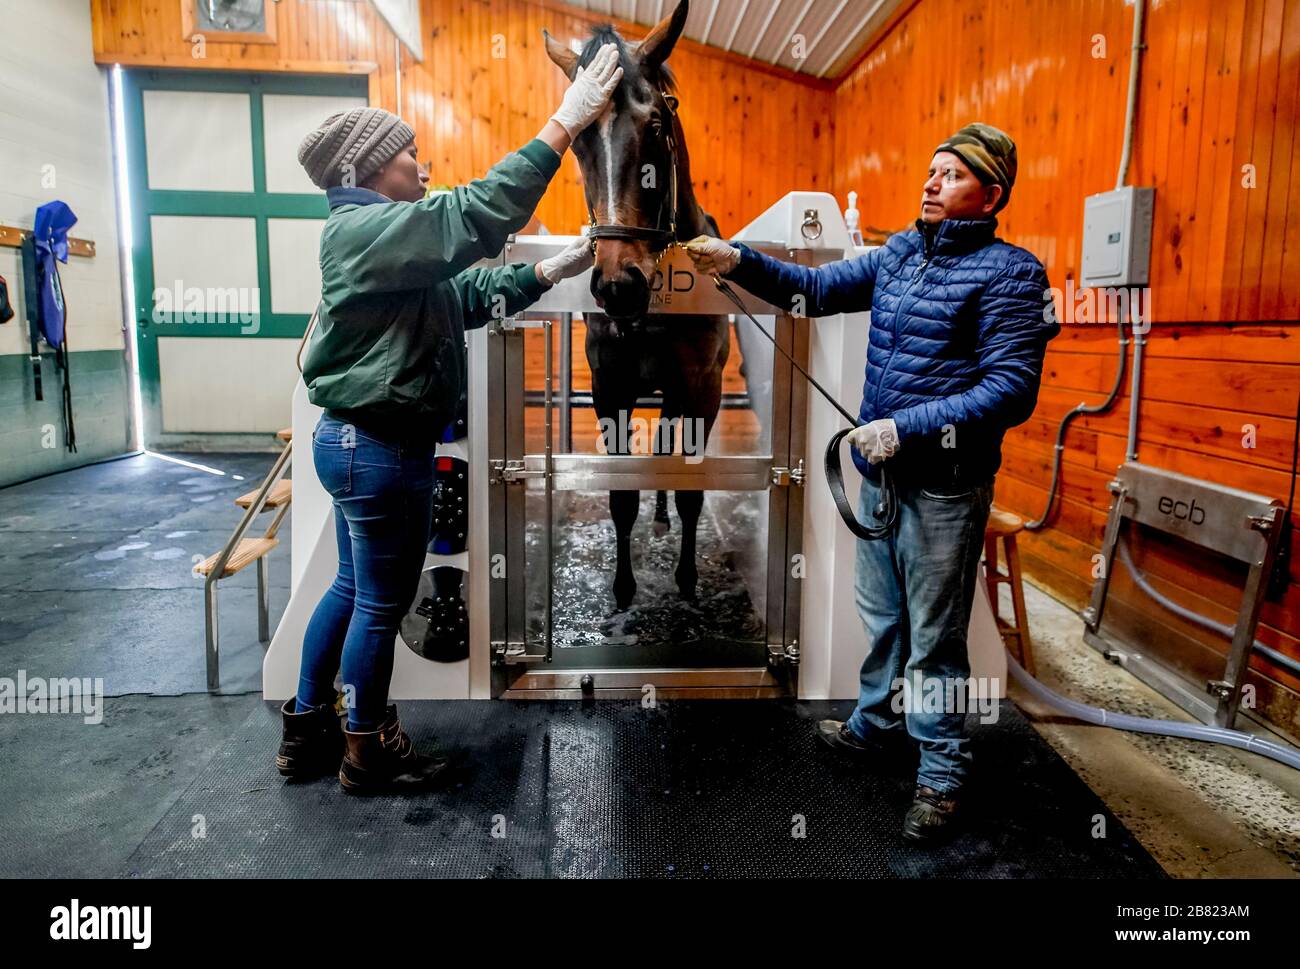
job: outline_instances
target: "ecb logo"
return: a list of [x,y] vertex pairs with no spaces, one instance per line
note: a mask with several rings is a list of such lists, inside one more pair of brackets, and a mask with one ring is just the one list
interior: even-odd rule
[[1176,500],[1168,496],[1161,496],[1158,501],[1157,506],[1161,512],[1174,518],[1198,526],[1205,522],[1205,511],[1193,499],[1190,504],[1182,500]]
[[674,294],[689,294],[696,286],[696,277],[694,273],[686,269],[669,266],[666,271],[662,269],[656,271],[650,285],[652,305],[670,305]]

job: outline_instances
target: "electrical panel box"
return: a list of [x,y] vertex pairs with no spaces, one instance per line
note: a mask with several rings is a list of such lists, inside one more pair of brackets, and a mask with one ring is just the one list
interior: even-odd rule
[[1081,287],[1125,287],[1148,286],[1155,188],[1126,187],[1087,197],[1085,203]]

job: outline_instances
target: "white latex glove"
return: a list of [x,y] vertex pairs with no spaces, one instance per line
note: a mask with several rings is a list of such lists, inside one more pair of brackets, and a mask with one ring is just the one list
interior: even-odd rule
[[705,275],[715,274],[724,276],[738,266],[742,255],[739,249],[722,240],[706,236],[699,236],[683,245],[694,264],[696,271]]
[[594,259],[591,240],[585,237],[580,237],[560,252],[539,262],[537,266],[538,274],[545,279],[547,283],[553,286],[563,279],[579,275],[592,267]]
[[880,419],[857,427],[848,436],[849,441],[870,464],[877,464],[891,457],[898,451],[900,444],[894,419]]
[[618,66],[619,56],[617,47],[611,43],[602,46],[586,69],[579,67],[572,83],[566,92],[561,104],[551,119],[562,126],[572,139],[603,113],[608,105],[611,94],[618,85],[623,75],[622,69]]

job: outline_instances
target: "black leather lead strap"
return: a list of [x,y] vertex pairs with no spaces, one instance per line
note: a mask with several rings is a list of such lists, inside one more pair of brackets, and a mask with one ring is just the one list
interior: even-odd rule
[[40,326],[40,290],[38,261],[36,255],[34,237],[30,234],[26,234],[21,244],[23,272],[24,296],[26,306],[30,340],[30,360],[33,372],[34,388],[34,399],[41,402],[44,398],[43,393],[40,350],[39,352]]
[[846,428],[835,433],[829,441],[824,460],[824,468],[828,486],[837,509],[846,526],[858,537],[868,541],[886,538],[893,530],[897,521],[897,498],[886,462],[881,464],[881,501],[874,511],[874,517],[883,522],[880,526],[868,526],[858,521],[846,495],[840,453],[840,443],[854,428]]
[[588,238],[636,241],[649,241],[655,249],[667,249],[675,240],[674,233],[656,228],[630,226],[619,224],[592,224],[588,232]]
[[839,431],[829,440],[824,459],[824,468],[828,485],[837,508],[846,525],[856,536],[865,540],[878,540],[887,537],[896,525],[898,512],[896,494],[885,462],[881,466],[881,501],[874,511],[874,517],[883,522],[880,526],[868,526],[858,521],[846,497],[839,449],[841,441],[861,424],[801,366],[778,343],[772,334],[749,313],[742,300],[724,280],[714,274],[715,285],[799,372],[818,393],[824,398],[853,426]]

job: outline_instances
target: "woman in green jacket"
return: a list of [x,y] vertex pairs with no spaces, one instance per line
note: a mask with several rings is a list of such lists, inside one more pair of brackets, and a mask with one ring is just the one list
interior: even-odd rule
[[[525,309],[550,286],[591,267],[590,246],[584,239],[546,261],[487,269],[469,267],[501,252],[508,236],[526,225],[573,138],[603,112],[622,75],[616,48],[609,45],[574,80],[554,115],[536,138],[498,163],[485,177],[446,194],[424,197],[428,177],[419,167],[413,130],[398,117],[378,108],[359,108],[331,116],[300,145],[299,159],[316,185],[325,189],[330,211],[319,243],[323,295],[302,368],[310,400],[325,410],[312,435],[313,462],[320,480],[332,497],[339,559],[338,574],[316,609],[305,633],[297,695],[282,707],[283,734],[276,765],[284,776],[300,778],[337,771],[344,790],[355,793],[428,784],[446,762],[417,753],[387,698],[398,626],[416,592],[430,532],[435,445],[455,415],[464,380],[462,357],[464,331]],[[347,727],[334,714],[336,674],[341,672]]]

